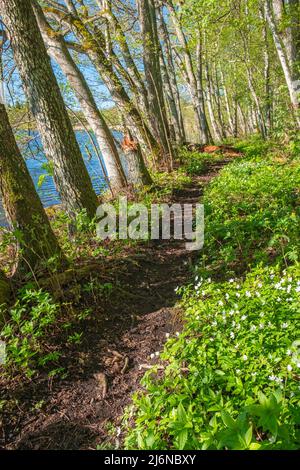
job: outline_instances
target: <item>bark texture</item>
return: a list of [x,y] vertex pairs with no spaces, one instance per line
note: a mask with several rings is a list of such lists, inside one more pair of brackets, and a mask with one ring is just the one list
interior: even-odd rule
[[193,101],[193,105],[197,119],[197,123],[199,131],[200,139],[201,143],[206,144],[211,143],[212,139],[206,116],[206,112],[203,99],[202,78],[202,70],[195,71],[190,50],[189,51],[188,43],[174,5],[172,0],[168,0],[167,3],[171,19],[173,23],[177,39],[182,49],[182,67],[181,67],[190,91],[191,97]]
[[132,100],[131,100],[118,75],[115,71],[113,62],[111,57],[106,55],[106,41],[103,32],[98,28],[96,32],[87,28],[82,18],[78,15],[73,15],[68,11],[64,12],[61,8],[57,9],[52,7],[44,8],[45,13],[55,17],[57,21],[62,22],[72,28],[77,38],[80,42],[79,46],[80,52],[86,53],[94,65],[108,89],[116,105],[127,118],[128,124],[133,134],[138,140],[144,151],[158,153],[159,149],[156,141],[144,119]]
[[107,174],[112,190],[117,192],[126,186],[126,179],[115,142],[113,136],[96,104],[95,100],[83,74],[77,66],[62,36],[56,33],[51,27],[47,21],[40,6],[36,2],[33,4],[37,20],[50,56],[56,60],[67,78],[73,89],[80,104],[82,112],[88,124],[94,133],[103,157]]
[[[294,34],[297,39],[294,44],[296,44],[296,54],[295,51],[295,47],[293,48],[291,44],[292,38],[287,41],[286,46],[280,36],[276,22],[275,15],[278,14],[278,9],[274,11],[275,1],[273,4],[270,0],[266,0],[264,7],[265,9],[265,14],[273,39],[286,82],[289,92],[291,104],[295,112],[295,120],[299,129],[300,129],[300,118],[299,114],[300,92],[299,69],[299,62],[297,66],[297,61],[292,59],[300,56],[299,49],[300,45],[299,38],[299,22]],[[299,12],[299,6],[297,6],[296,13]],[[298,76],[298,80],[295,75],[295,71]],[[294,51],[292,55],[292,50]]]
[[97,206],[97,198],[85,165],[68,115],[56,80],[50,62],[33,10],[31,0],[0,0],[0,11],[7,30],[13,48],[15,61],[18,67],[30,105],[32,113],[36,120],[38,129],[41,136],[46,155],[53,165],[55,183],[64,205],[70,215],[84,209],[91,218],[95,215]]
[[123,140],[122,144],[122,148],[125,155],[127,164],[128,176],[129,183],[134,186],[143,185],[149,185],[153,182],[144,161],[140,146],[138,142],[132,138],[130,132],[127,132]]
[[0,103],[0,191],[5,212],[11,227],[18,230],[18,243],[21,250],[21,255],[23,262],[20,263],[20,268],[28,270],[34,270],[38,267],[46,266],[48,259],[56,259],[59,265],[65,261],[56,238],[52,230],[47,216],[36,191],[24,160],[16,143],[7,115],[4,105]]
[[169,33],[163,16],[162,10],[158,9],[159,26],[159,30],[161,38],[163,44],[164,60],[165,64],[166,74],[168,78],[171,90],[170,91],[172,99],[172,108],[174,100],[176,108],[172,113],[172,120],[175,132],[177,143],[182,144],[186,139],[184,124],[180,100],[180,96],[177,81],[175,68],[170,41]]
[[156,11],[153,0],[138,0],[139,12],[139,19],[143,42],[143,61],[146,81],[150,115],[152,128],[154,129],[154,135],[160,147],[162,155],[167,163],[169,157],[172,159],[174,155],[170,140],[170,132],[167,118],[162,77],[161,73],[160,60],[161,51],[158,36],[156,16]]

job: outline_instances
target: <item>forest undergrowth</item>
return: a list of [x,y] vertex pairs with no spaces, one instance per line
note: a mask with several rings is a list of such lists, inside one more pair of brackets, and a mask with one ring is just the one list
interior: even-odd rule
[[[284,148],[255,138],[246,142],[235,142],[235,152],[203,154],[181,151],[181,164],[171,173],[153,174],[155,185],[136,194],[126,194],[129,200],[150,204],[154,202],[205,202],[205,247],[201,253],[187,253],[183,241],[97,242],[94,225],[81,214],[76,221],[75,236],[70,239],[68,217],[57,208],[50,214],[52,226],[72,265],[66,272],[53,274],[44,286],[37,286],[32,278],[19,289],[15,304],[6,314],[0,338],[6,341],[8,358],[2,382],[1,403],[4,446],[10,448],[114,448],[177,449],[220,448],[245,449],[297,447],[299,388],[299,270],[298,266],[299,220],[299,155],[296,148]],[[133,393],[133,403],[126,409]]]

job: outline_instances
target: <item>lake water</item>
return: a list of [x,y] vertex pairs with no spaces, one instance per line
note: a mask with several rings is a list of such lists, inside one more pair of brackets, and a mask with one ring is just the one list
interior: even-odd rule
[[[36,132],[32,131],[21,136],[21,141],[25,139],[29,141],[25,144],[19,144],[28,168],[44,207],[48,207],[59,203],[60,199],[51,176],[47,175],[39,188],[38,184],[39,178],[47,173],[43,166],[47,161],[43,151],[40,139]],[[95,190],[98,195],[107,188],[107,185],[99,159],[100,156],[104,169],[105,167],[104,163],[101,157],[101,153],[94,138],[85,131],[76,131],[76,136]],[[3,208],[0,197],[0,225],[7,225]],[[120,140],[121,134],[114,131],[114,135],[117,140]]]

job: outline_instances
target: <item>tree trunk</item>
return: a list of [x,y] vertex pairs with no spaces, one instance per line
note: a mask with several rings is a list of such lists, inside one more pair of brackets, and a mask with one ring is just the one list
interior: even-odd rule
[[126,69],[134,85],[133,89],[137,89],[135,96],[137,100],[137,105],[142,114],[146,116],[149,121],[149,105],[147,95],[147,91],[141,75],[134,61],[129,48],[126,36],[117,16],[113,12],[111,2],[110,0],[97,0],[102,16],[106,18],[119,45],[126,67]]
[[151,177],[144,162],[142,154],[141,149],[138,142],[133,139],[129,131],[128,131],[125,136],[121,145],[126,158],[126,160],[128,167],[128,180],[133,186],[144,185],[151,185],[152,181]]
[[34,4],[34,9],[42,35],[47,46],[49,54],[56,60],[72,87],[80,104],[84,117],[95,135],[102,154],[111,188],[113,191],[117,192],[126,186],[126,179],[114,139],[101,113],[98,108],[91,91],[82,73],[75,63],[67,47],[63,38],[54,32],[44,16],[43,12],[39,5]]
[[203,86],[203,59],[202,40],[200,26],[197,33],[196,57],[196,61],[197,69],[196,73],[197,91],[198,98],[200,105],[200,113],[201,125],[203,132],[203,136],[205,140],[208,139],[208,141],[212,143],[212,138],[208,123],[207,117],[206,116],[204,95]]
[[268,137],[271,131],[272,125],[272,100],[271,77],[271,73],[270,52],[270,48],[267,28],[264,24],[263,31],[263,38],[265,43],[264,60],[264,69],[265,91],[265,111],[266,133]]
[[19,245],[21,258],[20,267],[27,270],[34,270],[38,267],[47,267],[47,262],[51,257],[51,263],[54,263],[53,267],[58,266],[64,259],[56,238],[51,228],[49,221],[38,196],[24,160],[16,143],[8,118],[4,105],[0,103],[0,191],[5,212],[8,220],[12,228],[17,230],[17,237]]
[[225,105],[226,109],[229,127],[229,128],[231,135],[234,135],[234,125],[231,113],[230,105],[228,96],[227,89],[225,83],[224,75],[222,70],[220,70],[220,74],[222,83],[222,88],[224,92]]
[[[159,147],[147,124],[130,98],[117,74],[115,72],[112,64],[103,51],[105,47],[105,40],[101,31],[97,31],[97,35],[93,34],[85,26],[82,20],[77,16],[67,15],[59,9],[50,8],[50,13],[55,15],[58,20],[64,21],[73,28],[76,35],[82,44],[82,49],[88,56],[101,76],[111,95],[116,104],[120,109],[121,113],[125,114],[130,128],[133,134],[138,140],[144,152],[150,152],[155,155],[159,155]],[[46,8],[43,10],[47,13],[48,9]]]
[[265,14],[272,36],[285,78],[289,93],[292,106],[295,113],[295,120],[299,129],[300,129],[299,103],[300,95],[299,91],[300,87],[300,82],[293,80],[292,72],[290,69],[288,60],[284,46],[277,29],[276,23],[275,23],[271,6],[271,0],[266,0],[264,8],[265,8]]
[[161,67],[161,72],[163,84],[164,89],[169,112],[169,123],[170,133],[174,141],[179,144],[179,145],[183,143],[183,137],[181,131],[180,121],[178,115],[176,103],[171,84],[170,79],[163,54],[161,52],[161,59],[160,57]]
[[291,45],[291,56],[293,84],[295,90],[298,95],[298,106],[300,99],[300,4],[299,0],[286,0],[287,6],[287,10],[290,17]]
[[213,109],[212,94],[213,96],[212,89],[211,80],[209,70],[209,66],[207,62],[205,70],[206,70],[207,90],[207,106],[209,114],[211,124],[214,136],[215,141],[219,141],[221,140],[221,136],[218,127],[218,125],[215,118]]
[[214,91],[213,96],[215,100],[217,109],[217,114],[219,123],[219,127],[221,135],[221,136],[224,140],[227,136],[227,133],[225,127],[222,111],[222,106],[220,94],[220,87],[217,68],[215,65],[214,70],[215,74],[215,82],[213,85],[213,89]]
[[254,108],[251,105],[249,112],[249,118],[250,132],[251,134],[255,132],[255,133],[259,130],[259,126],[257,120],[257,116]]
[[170,140],[170,134],[167,117],[164,97],[164,93],[160,65],[160,46],[158,38],[155,7],[153,0],[138,0],[139,14],[139,19],[143,43],[143,60],[147,89],[151,123],[154,130],[154,135],[161,149],[161,153],[166,162],[173,160],[174,154]]
[[237,106],[238,110],[238,114],[240,122],[241,132],[242,130],[242,135],[247,135],[248,133],[249,128],[247,122],[245,115],[242,109],[242,108],[238,102]]
[[282,41],[285,50],[287,61],[292,74],[293,80],[299,80],[300,76],[299,64],[300,58],[300,4],[299,0],[272,0],[275,24],[277,28],[277,32]]
[[251,69],[247,66],[247,73],[249,89],[251,93],[255,106],[256,118],[257,124],[263,139],[265,139],[267,135],[266,134],[266,127],[264,119],[264,113],[263,113],[261,105],[253,83],[253,78]]
[[173,96],[175,101],[178,119],[178,125],[179,129],[178,131],[179,139],[179,143],[186,141],[186,138],[184,124],[181,106],[180,97],[177,81],[175,68],[170,41],[169,35],[164,19],[161,9],[158,9],[159,20],[161,37],[164,44],[165,60],[165,65],[166,69],[169,79],[172,91]]
[[256,111],[256,120],[261,134],[263,139],[266,139],[267,135],[266,129],[265,116],[263,108],[260,101],[259,97],[256,92],[254,81],[252,65],[251,63],[249,49],[249,43],[243,33],[241,33],[242,38],[244,46],[245,66],[246,66],[247,78],[249,89],[251,93],[252,98],[256,108],[255,113]]
[[97,207],[97,198],[85,165],[68,115],[56,80],[46,50],[32,7],[30,0],[0,0],[0,7],[2,18],[7,28],[13,49],[15,61],[18,67],[30,105],[32,113],[36,120],[38,129],[41,136],[47,158],[52,162],[55,182],[63,203],[70,215],[79,211],[85,209],[89,217],[94,217]]
[[190,52],[186,38],[179,20],[177,16],[176,10],[172,2],[172,0],[168,0],[167,4],[170,14],[175,30],[177,38],[183,50],[182,55],[183,53],[184,66],[183,71],[186,77],[186,81],[189,87],[191,97],[193,101],[193,105],[197,119],[197,123],[199,131],[201,143],[206,144],[211,143],[211,138],[208,127],[206,124],[207,122],[205,111],[198,92],[198,86],[196,77]]

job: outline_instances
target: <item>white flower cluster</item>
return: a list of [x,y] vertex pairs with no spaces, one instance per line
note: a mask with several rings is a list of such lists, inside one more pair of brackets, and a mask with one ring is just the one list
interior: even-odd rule
[[270,381],[273,381],[277,383],[282,383],[283,381],[283,379],[274,375],[271,375],[268,377]]

